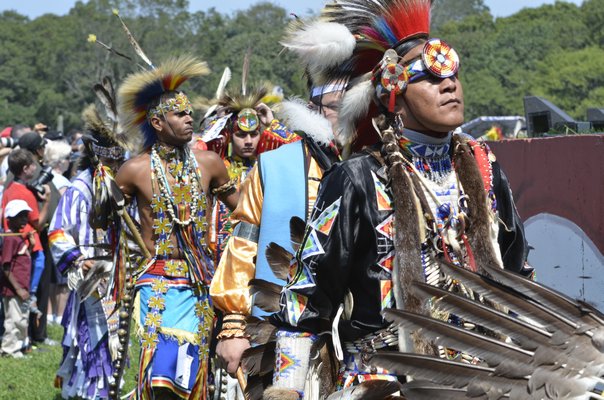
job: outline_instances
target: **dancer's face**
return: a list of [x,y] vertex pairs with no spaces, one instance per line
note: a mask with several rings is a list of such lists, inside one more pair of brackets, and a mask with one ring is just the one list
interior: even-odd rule
[[[464,112],[463,91],[461,83],[456,75],[443,79],[430,76],[408,84],[404,92],[397,97],[395,112],[400,115],[406,128],[436,137],[442,137],[461,125],[464,120]],[[404,56],[401,62],[403,64],[417,58],[421,55],[424,44],[420,44]]]
[[234,154],[240,157],[245,159],[250,158],[255,156],[257,147],[260,140],[260,135],[258,130],[247,132],[240,130],[232,134],[232,149]]
[[162,118],[154,117],[155,122],[154,126],[156,129],[159,141],[172,146],[181,146],[185,145],[191,141],[193,133],[193,119],[191,113],[186,111],[180,112],[174,111],[164,112],[164,117]]
[[338,129],[338,118],[341,100],[344,92],[342,91],[337,91],[333,92],[327,93],[321,96],[317,104],[313,103],[309,103],[310,108],[319,111],[329,122],[335,135],[337,135]]

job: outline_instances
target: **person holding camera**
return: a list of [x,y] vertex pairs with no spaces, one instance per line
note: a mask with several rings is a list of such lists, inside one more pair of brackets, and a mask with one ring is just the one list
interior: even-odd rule
[[[50,189],[47,183],[49,180],[44,181],[44,174],[34,180],[37,164],[33,154],[29,151],[24,149],[17,149],[10,153],[8,160],[9,171],[14,175],[14,179],[5,190],[2,199],[3,225],[5,232],[8,228],[8,222],[4,215],[4,211],[8,203],[13,200],[24,200],[32,210],[29,214],[28,221],[23,230],[24,234],[33,233],[32,254],[32,272],[30,288],[30,294],[35,295],[45,264],[45,259],[43,249],[38,232],[40,231],[40,222],[47,219],[49,207]],[[38,207],[38,198],[41,202],[41,207]]]

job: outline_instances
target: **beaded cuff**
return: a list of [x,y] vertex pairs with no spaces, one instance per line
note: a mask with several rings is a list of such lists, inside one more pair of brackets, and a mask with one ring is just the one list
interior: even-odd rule
[[213,188],[211,192],[213,195],[218,196],[224,194],[231,193],[231,192],[236,190],[237,183],[237,179],[235,178],[230,180],[224,184],[216,188]]
[[251,337],[245,331],[246,324],[245,320],[246,316],[239,314],[227,314],[224,318],[221,332],[217,336],[218,340],[233,338],[244,338],[248,339]]

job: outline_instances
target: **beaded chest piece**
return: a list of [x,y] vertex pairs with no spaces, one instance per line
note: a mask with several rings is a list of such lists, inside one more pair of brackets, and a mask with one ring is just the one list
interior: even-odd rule
[[[206,197],[201,186],[201,174],[194,157],[186,147],[182,149],[165,147],[157,143],[152,147],[151,156],[151,165],[153,197],[151,202],[151,206],[154,216],[153,227],[156,237],[155,250],[157,259],[165,259],[170,257],[174,249],[171,238],[175,235],[179,247],[190,266],[189,270],[192,281],[209,283],[213,274],[213,270],[211,262],[204,247],[204,237],[207,230],[206,211]],[[168,174],[176,181],[171,185],[168,179]],[[165,170],[162,160],[166,162]]]

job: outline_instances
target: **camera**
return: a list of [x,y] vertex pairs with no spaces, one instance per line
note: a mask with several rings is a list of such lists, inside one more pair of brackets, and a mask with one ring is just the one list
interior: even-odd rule
[[17,141],[11,137],[2,137],[4,138],[0,138],[0,147],[11,148],[13,148],[17,146],[18,142],[19,141]]
[[52,181],[53,177],[52,167],[46,165],[41,171],[40,175],[34,180],[28,183],[27,186],[30,191],[34,192],[34,194],[44,195],[45,191],[44,185]]

